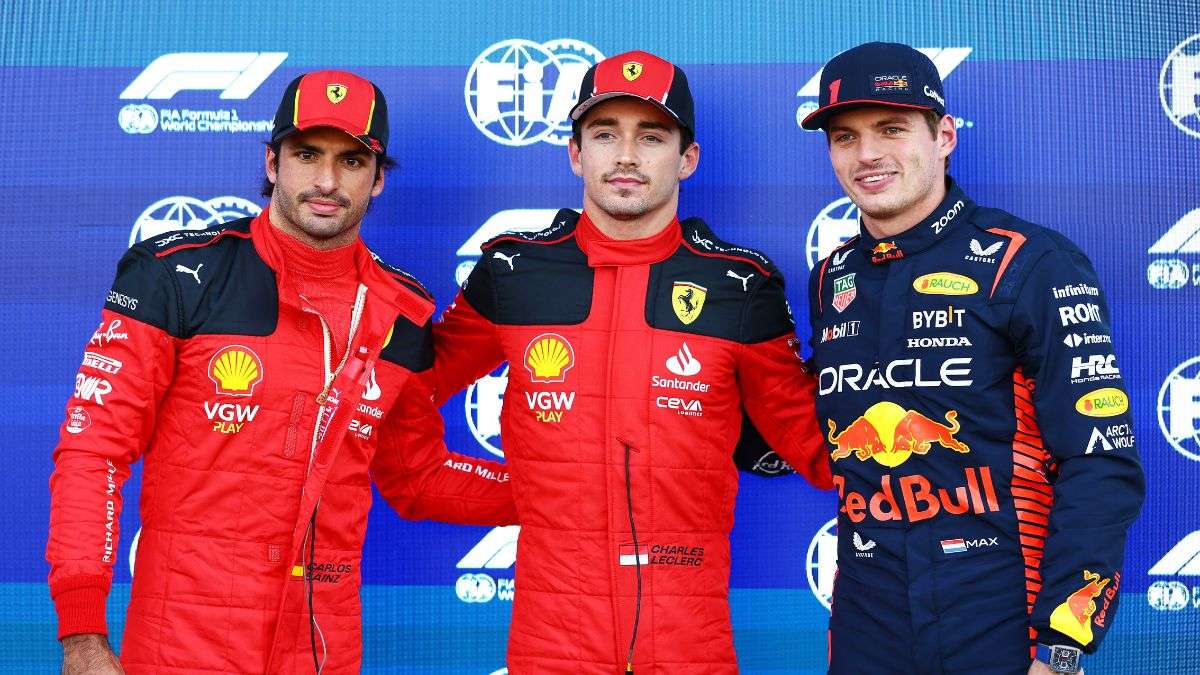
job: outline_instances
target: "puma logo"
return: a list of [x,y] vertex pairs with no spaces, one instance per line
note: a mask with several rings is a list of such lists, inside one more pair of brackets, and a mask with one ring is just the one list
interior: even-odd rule
[[740,280],[742,282],[743,290],[744,292],[748,290],[748,282],[754,275],[753,273],[749,274],[744,277],[737,274],[731,270],[727,270],[726,276],[732,278]]
[[176,264],[175,271],[178,272],[185,273],[191,275],[195,278],[197,285],[202,284],[198,275],[199,270],[203,267],[203,263],[200,263],[194,270],[186,267],[180,264]]
[[514,271],[514,264],[515,258],[520,256],[521,254],[518,253],[511,256],[509,256],[497,251],[493,253],[493,258],[497,258],[503,260],[509,264],[510,271]]

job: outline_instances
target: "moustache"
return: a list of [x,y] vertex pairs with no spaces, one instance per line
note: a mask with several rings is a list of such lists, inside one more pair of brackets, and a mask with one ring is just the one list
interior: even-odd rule
[[351,204],[349,199],[336,193],[327,194],[317,190],[310,190],[302,192],[298,195],[299,201],[306,201],[310,199],[318,198],[335,202],[341,206],[348,208]]
[[649,178],[644,174],[638,171],[620,170],[613,170],[602,175],[602,181],[607,182],[615,178],[631,178],[647,184],[650,182]]

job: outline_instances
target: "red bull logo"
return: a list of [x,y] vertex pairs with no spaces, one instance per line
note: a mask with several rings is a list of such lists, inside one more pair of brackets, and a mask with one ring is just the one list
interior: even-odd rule
[[[1086,583],[1083,587],[1073,593],[1062,603],[1055,608],[1051,615],[1051,627],[1058,631],[1075,639],[1082,645],[1089,645],[1093,639],[1091,620],[1097,609],[1095,599],[1099,597],[1109,583],[1110,578],[1102,578],[1099,573],[1083,570],[1083,577]],[[1107,600],[1105,605],[1106,610],[1108,604]]]
[[835,475],[832,480],[839,495],[839,511],[846,514],[851,522],[860,523],[869,516],[877,521],[900,521],[917,522],[935,517],[944,511],[947,515],[980,514],[999,511],[999,501],[990,470],[987,466],[964,468],[965,484],[949,488],[934,488],[929,479],[919,474],[895,477],[884,473],[880,478],[880,489],[869,495],[845,489],[845,476]]
[[961,427],[957,420],[957,413],[954,409],[945,413],[946,424],[942,424],[916,411],[904,409],[892,402],[882,401],[872,406],[839,433],[835,422],[827,419],[829,430],[828,441],[834,448],[830,457],[836,461],[853,455],[862,462],[871,459],[890,469],[901,464],[913,454],[926,455],[935,443],[959,453],[969,453],[969,446],[955,438]]

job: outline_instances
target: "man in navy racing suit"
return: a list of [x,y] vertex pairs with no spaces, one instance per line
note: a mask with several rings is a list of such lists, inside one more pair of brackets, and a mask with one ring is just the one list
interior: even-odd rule
[[1080,652],[1093,653],[1115,617],[1126,535],[1140,508],[1145,487],[1132,433],[1129,398],[1114,356],[1108,309],[1095,272],[1083,252],[1060,234],[973,202],[945,172],[957,137],[936,69],[930,60],[907,45],[868,43],[836,56],[822,71],[820,107],[802,122],[806,129],[825,129],[836,178],[862,212],[860,234],[839,247],[813,271],[809,291],[814,370],[819,376],[817,414],[826,436],[838,499],[838,563],[830,623],[830,673],[1080,673]]

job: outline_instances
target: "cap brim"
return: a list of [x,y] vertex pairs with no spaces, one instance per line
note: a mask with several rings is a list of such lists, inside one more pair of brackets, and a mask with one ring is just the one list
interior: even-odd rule
[[801,123],[802,128],[810,131],[824,128],[825,124],[830,116],[855,107],[874,106],[882,106],[921,110],[937,110],[932,106],[924,106],[880,100],[865,99],[842,101],[819,108],[805,117]]
[[305,121],[304,126],[292,126],[290,130],[279,137],[280,139],[287,135],[296,131],[301,131],[311,129],[317,127],[327,127],[336,129],[345,133],[364,145],[372,152],[378,154],[384,154],[383,150],[375,150],[368,141],[364,140],[364,137],[371,138],[369,134],[356,134],[353,130],[346,128],[344,121],[334,118],[318,118]]
[[570,113],[571,118],[576,121],[580,119],[594,106],[605,101],[621,97],[632,97],[653,104],[673,118],[682,127],[686,127],[682,120],[667,106],[655,98],[627,92],[606,92],[591,97],[575,106]]

